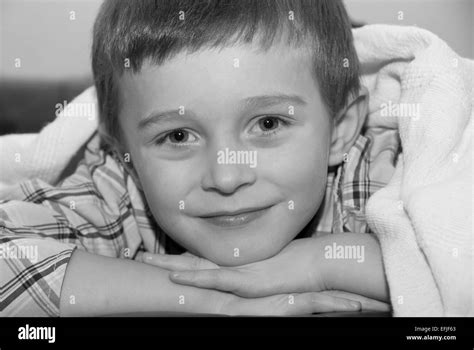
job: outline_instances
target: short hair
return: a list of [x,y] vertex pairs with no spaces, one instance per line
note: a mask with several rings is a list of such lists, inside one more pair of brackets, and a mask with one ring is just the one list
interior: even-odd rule
[[105,0],[96,19],[93,32],[92,67],[97,94],[99,114],[99,131],[105,143],[118,148],[121,132],[118,120],[118,112],[120,104],[116,80],[125,72],[124,62],[127,58],[133,73],[139,72],[145,60],[149,60],[158,66],[182,51],[195,52],[204,49],[229,47],[233,45],[256,43],[265,51],[286,34],[288,45],[295,48],[307,46],[314,53],[312,73],[319,86],[323,101],[332,117],[346,105],[349,96],[358,94],[360,87],[358,58],[354,47],[350,20],[341,0],[133,0]]

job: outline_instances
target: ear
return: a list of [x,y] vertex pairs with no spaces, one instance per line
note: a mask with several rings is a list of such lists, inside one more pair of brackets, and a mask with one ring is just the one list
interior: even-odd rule
[[342,110],[338,114],[335,119],[332,130],[331,142],[329,152],[329,159],[328,166],[332,166],[339,165],[343,161],[345,153],[349,153],[350,148],[353,146],[359,135],[364,124],[368,111],[368,101],[369,97],[367,88],[362,85],[359,95]]

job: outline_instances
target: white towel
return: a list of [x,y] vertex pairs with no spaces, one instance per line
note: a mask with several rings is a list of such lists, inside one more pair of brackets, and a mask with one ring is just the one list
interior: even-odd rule
[[[398,127],[403,152],[399,157],[395,172],[389,184],[370,198],[366,209],[368,222],[379,238],[395,316],[473,316],[473,232],[472,157],[473,81],[474,65],[473,61],[461,58],[439,38],[430,32],[414,27],[397,27],[382,25],[374,25],[355,30],[355,43],[364,70],[365,84],[369,85],[371,95],[369,123],[374,126],[389,128]],[[396,117],[396,108],[405,113]],[[376,67],[376,74],[370,72]]]

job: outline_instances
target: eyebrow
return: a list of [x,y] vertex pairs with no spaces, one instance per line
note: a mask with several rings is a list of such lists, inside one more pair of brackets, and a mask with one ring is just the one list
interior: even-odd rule
[[[277,105],[286,104],[296,106],[305,106],[307,103],[301,96],[284,94],[275,94],[273,95],[262,95],[249,97],[245,98],[240,101],[243,110],[249,110],[268,107]],[[185,114],[180,114],[178,109],[173,110],[163,111],[155,111],[151,113],[139,122],[137,130],[142,131],[149,128],[153,125],[177,118],[190,117],[197,116],[192,110],[185,110]]]
[[145,118],[141,120],[138,124],[138,131],[142,131],[149,128],[153,125],[168,121],[180,117],[186,117],[186,115],[195,114],[191,111],[187,110],[186,109],[185,114],[181,115],[178,109],[174,110],[162,111],[155,111],[151,113]]
[[243,99],[242,101],[245,106],[245,109],[254,109],[268,107],[276,105],[285,104],[296,106],[295,105],[303,106],[307,104],[307,103],[301,96],[295,95],[279,94],[274,95],[264,95],[248,97]]

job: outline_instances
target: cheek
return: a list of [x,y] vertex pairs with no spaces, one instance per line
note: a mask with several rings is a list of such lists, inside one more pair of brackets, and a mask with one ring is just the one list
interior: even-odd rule
[[[301,147],[297,151],[299,155],[298,160],[294,160],[295,174],[294,180],[292,185],[296,186],[295,190],[304,191],[307,196],[316,193],[322,186],[324,187],[326,183],[328,160],[326,146],[317,142],[308,143],[306,147]],[[308,189],[312,189],[309,192]]]
[[316,213],[320,206],[326,190],[328,158],[327,155],[327,146],[323,138],[321,142],[315,137],[306,139],[306,142],[299,142],[289,147],[285,154],[281,154],[279,158],[279,166],[274,173],[278,177],[279,187],[283,189],[287,202],[292,201],[293,210],[284,210],[285,215],[284,219],[287,223],[287,228],[288,232],[281,234],[289,235],[291,239],[306,226]]
[[136,166],[137,172],[147,201],[155,216],[158,221],[162,218],[171,218],[175,216],[179,213],[180,205],[180,201],[185,199],[186,190],[188,187],[186,181],[190,178],[182,175],[188,173],[178,168],[167,165],[160,161],[152,160],[152,157],[147,157],[145,162],[142,161],[140,165]]
[[285,194],[289,196],[304,197],[309,197],[314,198],[315,191],[318,192],[318,189],[325,186],[326,182],[328,161],[327,150],[327,146],[324,139],[320,141],[315,137],[303,139],[307,142],[296,142],[289,144],[282,149],[275,150],[274,154],[269,154],[265,165],[267,174],[278,184],[280,188],[285,189]]

